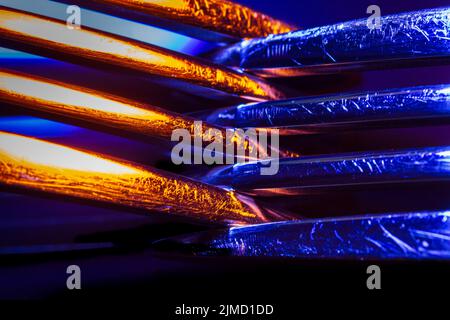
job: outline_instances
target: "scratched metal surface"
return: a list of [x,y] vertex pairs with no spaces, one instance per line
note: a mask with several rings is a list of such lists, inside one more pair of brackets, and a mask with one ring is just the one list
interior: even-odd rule
[[266,192],[272,190],[279,193],[282,189],[289,190],[297,188],[355,185],[364,184],[423,181],[448,179],[450,175],[450,147],[439,147],[435,148],[428,148],[390,152],[376,152],[354,153],[318,157],[288,158],[279,160],[279,172],[275,175],[261,175],[261,168],[269,165],[263,162],[255,162],[233,165],[217,171],[213,171],[205,177],[204,181],[211,184],[232,186],[238,190],[255,191],[260,190]]
[[265,38],[243,41],[218,53],[215,58],[217,62],[229,65],[233,65],[258,72],[276,75],[290,75],[296,73],[295,69],[322,64],[321,68],[331,65],[350,63],[362,63],[381,60],[386,63],[393,59],[397,60],[413,58],[423,58],[442,57],[448,59],[450,52],[450,39],[448,35],[450,31],[450,8],[443,8],[424,10],[381,17],[381,29],[369,29],[367,25],[367,19],[363,19],[292,32],[286,34],[269,36]]
[[256,127],[287,128],[298,127],[305,131],[311,126],[349,125],[351,123],[364,123],[372,121],[387,121],[403,119],[407,120],[425,118],[441,118],[450,116],[450,85],[438,85],[369,92],[304,98],[304,97],[285,100],[270,101],[258,103],[245,104],[215,111],[207,117],[208,121],[219,125],[237,127]]
[[202,233],[165,240],[167,244],[186,246],[198,255],[266,256],[275,257],[314,258],[330,258],[337,259],[341,258],[366,260],[371,259],[450,259],[450,212],[428,212],[426,213],[407,213],[400,215],[365,216],[354,218],[329,219],[310,221],[296,221],[273,223],[244,227],[238,227],[218,232]]

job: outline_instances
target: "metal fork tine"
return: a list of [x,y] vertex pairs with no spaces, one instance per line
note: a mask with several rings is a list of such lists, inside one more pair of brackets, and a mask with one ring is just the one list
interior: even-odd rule
[[13,188],[19,188],[70,197],[140,209],[149,212],[156,212],[176,215],[213,222],[240,224],[255,223],[281,219],[281,216],[263,213],[253,201],[232,191],[222,189],[186,178],[154,169],[146,169],[120,161],[112,160],[97,154],[84,152],[60,145],[24,136],[4,132],[0,132],[0,184]]
[[237,190],[251,194],[269,195],[274,194],[296,195],[320,188],[350,186],[358,186],[372,184],[383,184],[403,182],[436,181],[448,180],[450,176],[450,147],[435,147],[400,151],[339,154],[324,156],[280,159],[278,163],[279,169],[276,175],[270,176],[260,175],[260,169],[268,164],[261,162],[254,162],[236,165],[213,171],[204,177],[203,181],[211,184],[231,186]]
[[[236,39],[243,38],[250,38],[266,36],[270,34],[276,34],[288,32],[296,28],[283,22],[239,4],[231,1],[215,0],[193,0],[189,1],[183,0],[164,1],[150,0],[82,0],[66,1],[71,4],[78,4],[84,7],[92,7],[98,10],[109,12],[115,8],[120,9],[113,11],[124,14],[124,10],[130,11],[138,16],[142,15],[146,17],[146,21],[153,18],[160,18],[164,21],[151,21],[165,26],[169,23],[184,24],[184,28],[178,27],[177,32],[184,33],[186,30],[186,26],[192,26],[200,28],[204,31],[209,30],[227,35]],[[196,32],[197,35],[202,32]]]
[[412,123],[417,124],[417,120],[430,119],[439,122],[450,118],[450,85],[434,85],[372,92],[343,94],[331,96],[305,97],[241,105],[214,111],[204,116],[208,122],[219,125],[246,128],[250,127],[263,128],[275,128],[280,129],[280,133],[301,134],[320,132],[336,129],[340,130],[344,129],[363,128],[375,125],[382,127],[388,127],[392,124]]
[[271,223],[254,226],[247,226],[218,231],[205,232],[161,240],[155,243],[155,247],[167,250],[179,250],[185,252],[192,252],[197,255],[257,256],[320,259],[437,259],[450,259],[450,212],[424,212],[397,214],[372,215],[355,217],[345,217],[337,219],[309,220]]
[[7,45],[31,51],[35,51],[65,60],[80,62],[87,62],[127,69],[131,71],[185,81],[195,84],[254,99],[272,99],[281,97],[282,93],[264,81],[196,58],[187,56],[154,46],[86,28],[72,30],[66,27],[66,23],[57,20],[6,8],[0,6],[0,39],[4,40]]
[[[31,109],[43,113],[55,114],[113,128],[119,131],[123,131],[145,136],[156,137],[170,140],[174,130],[187,130],[191,135],[200,137],[205,143],[212,140],[216,139],[212,131],[220,132],[224,144],[230,143],[244,149],[246,153],[244,157],[249,159],[256,160],[250,153],[253,148],[261,153],[266,151],[260,147],[258,141],[242,137],[235,131],[232,141],[226,141],[227,133],[225,128],[204,123],[196,123],[195,119],[147,104],[137,102],[85,88],[62,83],[48,79],[36,77],[7,70],[0,68],[0,101]],[[291,153],[277,149],[283,157]]]
[[450,8],[438,8],[381,17],[381,23],[378,29],[368,28],[367,19],[357,20],[279,35],[272,35],[265,38],[246,40],[222,50],[215,55],[215,61],[226,65],[240,67],[259,75],[270,77],[286,77],[312,74],[335,73],[340,71],[373,68],[382,68],[409,65],[415,66],[419,63],[449,62],[450,54]]

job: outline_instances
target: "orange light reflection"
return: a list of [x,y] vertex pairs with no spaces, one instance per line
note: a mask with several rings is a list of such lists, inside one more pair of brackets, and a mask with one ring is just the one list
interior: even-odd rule
[[160,48],[85,28],[79,29],[69,29],[65,23],[43,17],[7,9],[0,8],[0,38],[6,39],[32,46],[49,50],[64,57],[82,57],[86,59],[128,68],[155,75],[179,79],[200,85],[243,96],[258,98],[269,99],[281,97],[281,93],[262,80],[221,67],[217,65],[209,64],[193,57],[189,57]]
[[182,128],[192,131],[193,119],[169,112],[147,104],[141,104],[121,98],[79,87],[70,86],[47,79],[32,77],[14,72],[0,69],[0,100],[40,111],[58,114],[108,126],[131,132],[166,138],[170,138],[173,130]]
[[242,38],[264,37],[270,34],[278,34],[293,31],[294,27],[244,6],[225,0],[96,0],[94,1],[108,5],[113,4],[122,7],[183,23],[192,25]]
[[155,211],[182,215],[193,218],[242,224],[268,221],[253,205],[242,202],[234,192],[221,189],[185,178],[155,170],[142,169],[129,164],[121,163],[92,153],[88,153],[56,144],[32,138],[0,131],[0,183],[8,185],[28,188],[45,192],[98,201]]
[[[169,139],[175,129],[187,129],[193,136],[198,136],[206,143],[213,141],[215,136],[211,134],[212,130],[219,132],[224,143],[229,143],[226,139],[226,133],[224,128],[214,127],[206,123],[202,123],[202,128],[195,130],[195,120],[191,118],[164,110],[147,104],[143,104],[80,87],[71,86],[48,79],[34,77],[0,68],[0,101],[3,101],[35,110],[56,114],[135,133]],[[252,160],[258,160],[257,155],[253,153],[258,150],[260,157],[265,157],[268,153],[259,146],[257,141],[249,141],[235,133],[231,142],[238,148],[242,147],[246,152],[245,158]]]

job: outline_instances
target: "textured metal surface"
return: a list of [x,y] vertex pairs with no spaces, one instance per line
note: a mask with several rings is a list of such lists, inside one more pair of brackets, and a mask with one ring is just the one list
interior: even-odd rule
[[439,120],[450,117],[450,85],[431,86],[399,89],[374,92],[346,94],[305,98],[298,98],[240,105],[216,111],[207,117],[207,121],[219,125],[235,127],[256,127],[290,129],[298,128],[299,133],[313,132],[322,128],[337,126],[341,128],[344,126],[349,127],[374,122],[386,124],[393,120],[405,120],[429,118],[435,118]]
[[26,46],[26,50],[39,50],[44,54],[50,54],[61,59],[78,62],[80,58],[87,61],[124,68],[153,75],[186,81],[199,85],[243,96],[259,98],[278,98],[282,94],[263,81],[199,59],[180,54],[154,46],[127,39],[86,28],[70,30],[64,22],[5,8],[0,6],[0,39],[6,40],[10,46]]
[[120,7],[139,11],[139,12],[179,22],[180,23],[192,25],[242,38],[259,37],[274,34],[285,33],[291,31],[292,27],[287,24],[255,11],[249,8],[230,1],[222,0],[127,0],[95,0],[95,2],[107,5],[115,5]]
[[270,223],[253,226],[232,228],[228,230],[182,237],[172,240],[177,244],[191,248],[195,254],[202,255],[264,256],[277,257],[337,259],[341,258],[366,260],[371,259],[450,259],[450,212],[431,212],[429,213],[412,213],[393,215],[369,216],[333,219]]
[[144,104],[109,95],[84,88],[69,85],[53,81],[49,79],[39,78],[6,70],[0,68],[0,101],[22,106],[42,112],[53,113],[79,119],[98,124],[122,130],[170,139],[173,129],[187,129],[192,132],[194,124],[194,119],[173,113],[148,104]]
[[0,132],[0,184],[12,187],[17,187],[65,196],[79,198],[142,209],[156,212],[176,214],[192,218],[241,224],[246,223],[255,223],[271,220],[264,216],[252,200],[239,195],[231,191],[224,190],[185,178],[153,169],[145,169],[106,158],[93,153],[88,153],[60,145],[10,133]]
[[81,120],[94,124],[115,128],[119,131],[125,131],[148,136],[158,137],[170,140],[175,129],[186,130],[190,133],[192,139],[200,139],[205,144],[220,138],[225,147],[223,151],[225,154],[228,147],[236,147],[244,151],[243,158],[255,160],[269,156],[268,151],[272,150],[283,156],[292,156],[293,153],[269,147],[261,147],[256,139],[251,139],[241,134],[236,130],[227,132],[224,128],[210,125],[202,122],[201,126],[195,123],[195,119],[172,112],[147,104],[137,102],[85,88],[74,86],[49,79],[37,77],[6,70],[0,68],[0,101],[32,109],[42,113],[50,113]]
[[309,157],[280,159],[278,174],[271,176],[260,175],[260,168],[267,165],[259,162],[254,162],[243,164],[239,164],[212,172],[203,179],[210,184],[231,186],[239,190],[255,193],[294,194],[305,188],[310,188],[367,184],[439,180],[439,179],[450,179],[450,147],[441,147],[389,152],[374,152],[347,154],[318,157]]
[[450,8],[438,8],[381,17],[381,28],[372,30],[368,28],[366,19],[352,21],[279,35],[271,35],[266,38],[247,40],[228,48],[217,54],[216,61],[222,63],[241,67],[263,75],[287,76],[321,72],[332,72],[347,68],[358,68],[368,66],[377,67],[392,66],[393,62],[402,63],[404,59],[442,58],[448,60],[450,53]]

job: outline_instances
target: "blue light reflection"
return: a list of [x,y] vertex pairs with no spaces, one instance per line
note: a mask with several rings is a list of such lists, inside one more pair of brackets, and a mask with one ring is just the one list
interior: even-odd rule
[[36,137],[37,138],[52,138],[69,136],[82,129],[78,127],[44,119],[30,116],[5,116],[0,118],[0,131],[5,131],[13,133]]
[[[94,11],[81,8],[81,25],[85,26],[122,36],[154,45],[167,49],[190,55],[197,55],[210,50],[216,46],[214,44],[196,39],[159,28],[121,18],[116,17]],[[0,0],[0,5],[41,15],[65,21],[68,16],[66,12],[67,4],[59,3],[46,0],[35,1],[23,0]]]

